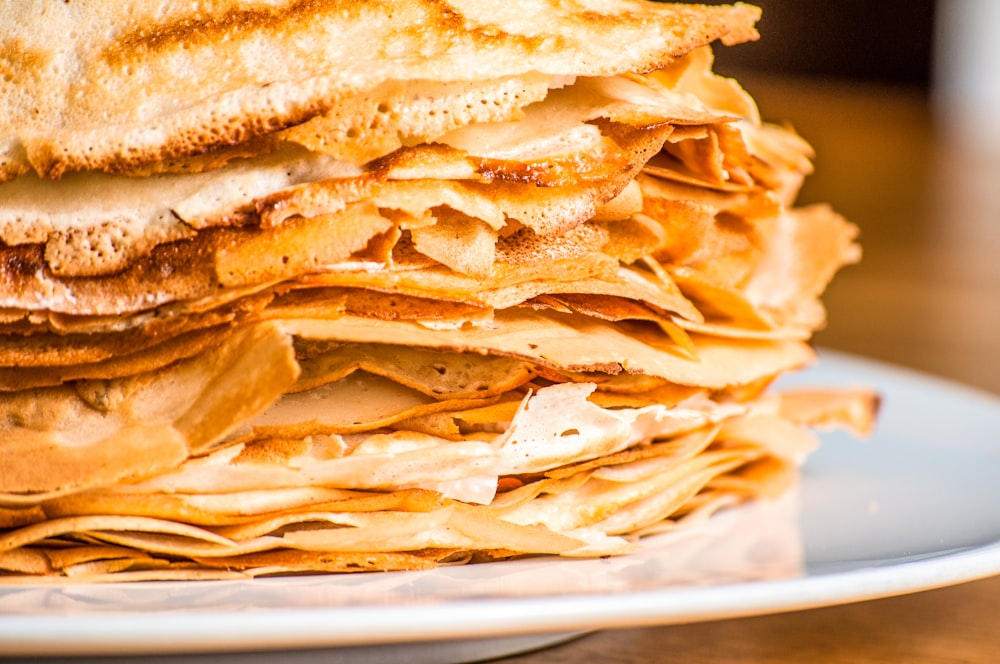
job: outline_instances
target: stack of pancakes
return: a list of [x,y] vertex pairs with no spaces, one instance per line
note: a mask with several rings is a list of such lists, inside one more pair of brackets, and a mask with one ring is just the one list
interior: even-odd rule
[[696,522],[722,507],[781,493],[815,440],[807,425],[870,426],[875,401],[867,392],[769,392],[776,377],[815,359],[807,339],[825,320],[818,298],[836,269],[859,258],[855,228],[826,207],[793,208],[793,199],[811,167],[809,147],[790,130],[761,122],[752,99],[734,82],[712,74],[710,43],[755,40],[756,8],[622,2],[333,1],[199,4],[197,11],[165,3],[14,4],[0,18],[0,506],[0,573],[12,578],[153,579],[416,568],[529,554],[585,556],[627,553],[640,536]]

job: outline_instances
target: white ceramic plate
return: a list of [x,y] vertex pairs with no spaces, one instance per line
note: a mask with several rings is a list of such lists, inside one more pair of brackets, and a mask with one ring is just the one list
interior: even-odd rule
[[884,407],[876,435],[864,443],[839,434],[826,436],[824,447],[807,462],[798,492],[779,502],[760,504],[721,515],[683,538],[651,538],[638,555],[601,560],[536,559],[417,572],[256,580],[252,582],[151,583],[75,586],[0,586],[0,654],[37,656],[177,653],[203,653],[183,660],[221,662],[219,653],[241,651],[240,661],[318,662],[467,661],[523,651],[594,629],[735,617],[834,604],[924,590],[1000,573],[1000,398],[903,370],[828,352],[816,367],[784,382],[824,385],[867,384],[884,395]]

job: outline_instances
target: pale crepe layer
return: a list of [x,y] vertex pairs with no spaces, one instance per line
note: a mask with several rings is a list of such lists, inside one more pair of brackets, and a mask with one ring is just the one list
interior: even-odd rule
[[[800,424],[839,421],[844,411],[864,412],[869,425],[873,406],[862,394],[826,395],[791,393],[731,407],[690,399],[673,407],[603,410],[585,401],[592,384],[544,388],[528,399],[496,433],[461,442],[400,431],[391,436],[376,434],[357,440],[275,440],[237,446],[185,463],[177,471],[143,483],[129,483],[42,502],[43,518],[0,536],[0,568],[16,574],[63,574],[71,577],[110,580],[116,572],[143,571],[150,578],[176,578],[180,572],[220,568],[245,570],[252,575],[311,571],[348,571],[425,568],[439,562],[464,562],[540,553],[586,556],[628,553],[633,546],[627,534],[671,530],[749,498],[780,494],[788,480],[788,470],[816,444]],[[551,408],[572,411],[575,428],[568,436],[551,416]],[[467,481],[493,488],[470,495]],[[358,489],[356,482],[380,485],[381,491]]]
[[331,321],[308,319],[282,321],[285,331],[306,339],[403,344],[473,353],[487,352],[523,359],[562,370],[611,374],[634,373],[658,376],[675,383],[720,389],[753,382],[764,376],[800,368],[813,360],[814,354],[807,344],[797,341],[731,340],[700,337],[695,340],[695,357],[679,348],[657,330],[640,324],[634,325],[617,324],[556,313],[523,309],[499,312],[490,327],[467,329],[430,329],[406,322],[393,323],[357,317],[345,316]]

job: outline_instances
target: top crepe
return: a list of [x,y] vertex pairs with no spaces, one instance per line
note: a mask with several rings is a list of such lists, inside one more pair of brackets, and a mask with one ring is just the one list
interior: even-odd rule
[[[157,245],[188,238],[204,226],[243,224],[241,205],[303,182],[356,175],[367,163],[404,145],[421,144],[469,123],[496,123],[518,118],[524,107],[577,77],[653,70],[715,39],[731,42],[755,38],[756,8],[662,7],[652,3],[509,3],[486,12],[475,3],[401,2],[200,3],[197,12],[175,4],[139,3],[126,8],[111,2],[36,6],[9,5],[0,14],[0,184],[0,239],[9,246],[44,244],[48,267],[60,275],[83,276],[118,272]],[[184,178],[101,178],[103,172],[129,175],[182,174]]]
[[244,142],[317,116],[360,90],[370,90],[387,81],[473,81],[536,72],[554,75],[602,75],[655,69],[680,54],[719,38],[730,44],[755,38],[756,8],[660,7],[653,3],[594,1],[522,1],[485,5],[475,0],[332,0],[253,2],[218,1],[197,3],[105,2],[6,5],[0,18],[5,30],[0,42],[0,181],[32,170],[44,177],[57,177],[68,171],[92,169],[115,171]]

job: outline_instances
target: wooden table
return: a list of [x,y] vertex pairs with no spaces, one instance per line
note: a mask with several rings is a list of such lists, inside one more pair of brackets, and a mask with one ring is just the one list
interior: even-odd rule
[[[929,111],[925,98],[919,92],[806,81],[753,81],[740,77],[770,120],[788,120],[817,148],[816,171],[801,195],[802,202],[828,201],[862,228],[863,264],[844,270],[826,295],[830,324],[816,339],[816,344],[908,366],[1000,394],[1000,149],[991,153],[954,145]],[[859,664],[879,662],[939,663],[1000,661],[1000,576],[952,587],[899,597],[777,615],[692,624],[602,631],[542,652],[501,660],[508,664],[583,662],[637,663],[642,662],[849,662]]]

